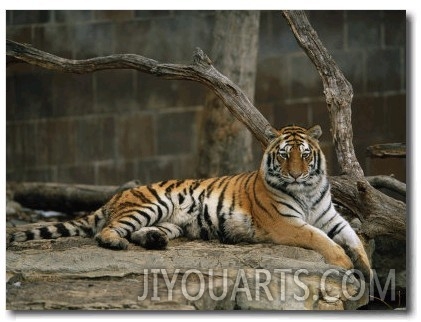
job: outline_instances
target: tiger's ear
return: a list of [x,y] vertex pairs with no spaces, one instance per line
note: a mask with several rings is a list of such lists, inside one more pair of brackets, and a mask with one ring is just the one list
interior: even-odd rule
[[[265,135],[268,140],[268,144],[274,140],[280,135],[278,131],[276,131],[273,127],[269,126],[268,126],[265,131]],[[267,147],[267,145],[265,146],[262,142],[261,146],[263,151],[265,151]]]
[[322,130],[320,126],[319,125],[315,125],[307,130],[307,135],[315,139],[319,139],[320,138],[322,134]]
[[269,142],[270,142],[279,137],[280,135],[280,134],[277,130],[272,127],[267,127],[265,131],[265,136],[268,138]]

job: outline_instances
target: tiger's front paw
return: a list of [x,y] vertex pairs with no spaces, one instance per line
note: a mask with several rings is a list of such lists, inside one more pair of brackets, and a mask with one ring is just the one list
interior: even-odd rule
[[372,278],[372,273],[369,260],[366,252],[362,244],[361,243],[354,247],[345,247],[346,250],[352,260],[354,264],[354,275],[360,278],[363,278],[366,282],[370,282]]
[[354,266],[352,261],[348,255],[347,255],[343,249],[343,248],[338,245],[331,251],[326,259],[328,263],[346,269],[344,270],[349,270],[353,268]]
[[341,257],[337,258],[331,262],[330,263],[330,264],[341,267],[347,270],[353,269],[354,266],[352,262],[348,256],[346,255],[343,257]]
[[366,282],[370,283],[373,277],[369,262],[367,258],[364,253],[364,255],[358,257],[354,262],[354,270],[359,272],[356,273],[361,277],[361,273]]

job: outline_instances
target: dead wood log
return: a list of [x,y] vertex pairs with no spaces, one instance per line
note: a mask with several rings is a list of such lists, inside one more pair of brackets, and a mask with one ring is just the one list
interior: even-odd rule
[[7,183],[6,187],[9,197],[13,200],[20,203],[22,206],[33,209],[46,210],[52,210],[70,214],[75,212],[84,211],[93,211],[99,208],[109,200],[116,192],[130,188],[140,184],[139,181],[134,180],[119,186],[104,186],[73,184],[53,183],[31,182],[27,182],[19,183],[15,182]]
[[356,217],[362,221],[361,232],[371,239],[377,236],[386,236],[401,240],[406,240],[406,204],[395,199],[375,189],[365,180],[356,180],[349,176],[336,176],[330,177],[333,202],[346,209],[347,213],[351,213]]

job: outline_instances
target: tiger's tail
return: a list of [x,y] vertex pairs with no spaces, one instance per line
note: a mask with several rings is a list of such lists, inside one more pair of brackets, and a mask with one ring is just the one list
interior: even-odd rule
[[30,240],[36,240],[55,239],[61,237],[69,237],[74,236],[91,237],[95,235],[95,233],[102,229],[105,223],[106,216],[101,207],[100,209],[82,218],[60,223],[56,223],[49,225],[24,231],[17,231],[7,235],[7,245],[13,242],[22,242]]

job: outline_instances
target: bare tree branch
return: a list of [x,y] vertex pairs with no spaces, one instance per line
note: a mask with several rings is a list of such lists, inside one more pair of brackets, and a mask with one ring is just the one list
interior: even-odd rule
[[298,43],[304,50],[315,66],[322,80],[332,128],[332,133],[338,159],[343,174],[353,175],[360,178],[364,177],[363,171],[356,157],[352,141],[353,137],[353,133],[351,121],[351,104],[353,96],[353,90],[351,85],[318,37],[316,32],[312,27],[303,11],[284,11],[283,14],[290,26]]
[[133,69],[159,77],[167,79],[180,79],[196,81],[203,84],[212,89],[234,116],[246,125],[247,127],[265,147],[267,145],[271,134],[276,132],[261,113],[255,108],[248,98],[239,87],[213,67],[211,61],[208,57],[201,49],[197,48],[194,53],[193,60],[193,64],[189,65],[169,64],[162,64],[152,59],[133,54],[120,54],[94,58],[83,60],[73,60],[62,58],[14,41],[6,40],[6,53],[8,58],[13,58],[9,64],[16,63],[16,60],[56,71],[83,74],[101,70],[112,69]]
[[388,143],[384,144],[378,144],[367,147],[367,156],[368,156],[372,158],[404,158],[406,157],[406,144],[404,143]]
[[367,181],[374,187],[378,189],[380,188],[384,188],[397,193],[405,197],[406,195],[406,184],[398,180],[391,176],[381,175],[377,176],[370,176],[366,177]]

